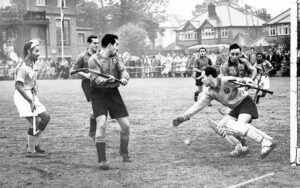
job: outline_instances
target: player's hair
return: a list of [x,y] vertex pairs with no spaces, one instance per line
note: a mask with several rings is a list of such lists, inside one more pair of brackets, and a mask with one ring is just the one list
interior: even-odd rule
[[207,76],[212,75],[213,78],[216,78],[218,75],[217,70],[215,68],[208,66],[206,66],[201,70],[205,71],[205,75]]
[[200,47],[198,51],[200,52],[201,49],[204,49],[206,52],[206,48],[202,46],[203,47]]
[[241,52],[241,47],[236,43],[234,43],[229,46],[229,51],[231,51],[233,49],[240,49]]
[[265,58],[265,54],[261,52],[257,52],[256,55],[256,56],[261,55],[264,60]]
[[114,45],[115,44],[117,39],[118,39],[118,36],[113,34],[107,34],[102,38],[101,43],[102,47],[104,48],[108,46],[110,44]]
[[90,35],[89,37],[88,35],[87,42],[88,43],[92,43],[93,41],[91,40],[95,38],[96,40],[98,37],[94,35]]
[[24,51],[23,52],[24,58],[28,56],[28,50],[31,49],[32,42],[30,41],[26,41],[24,47]]

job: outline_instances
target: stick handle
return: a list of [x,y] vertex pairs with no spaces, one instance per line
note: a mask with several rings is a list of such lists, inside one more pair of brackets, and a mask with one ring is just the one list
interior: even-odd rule
[[227,80],[230,82],[241,86],[242,87],[249,87],[250,88],[259,90],[270,94],[273,94],[273,91],[268,90],[264,89],[249,85],[238,82],[235,80]]
[[[33,135],[36,135],[38,132],[36,128],[36,109],[34,109],[33,112]],[[33,102],[35,102],[35,95],[33,92]]]
[[[109,78],[110,76],[94,70],[92,69],[86,68],[82,68],[80,69],[74,70],[69,73],[72,75],[73,75],[79,72],[88,72],[93,73],[97,75],[105,78]],[[116,78],[115,77],[115,81],[119,82],[120,84],[121,82],[121,80],[120,80]]]

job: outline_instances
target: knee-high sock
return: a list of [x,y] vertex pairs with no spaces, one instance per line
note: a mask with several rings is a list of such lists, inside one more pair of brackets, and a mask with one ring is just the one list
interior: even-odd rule
[[128,155],[128,147],[129,139],[120,139],[120,155]]
[[98,157],[98,161],[99,163],[103,161],[106,161],[106,143],[104,142],[97,142],[96,145],[97,153]]
[[33,136],[33,128],[29,128],[28,131],[28,144],[27,151],[32,152],[36,151],[35,150],[35,144],[36,136]]
[[94,115],[91,115],[90,118],[90,123],[89,136],[95,138],[96,128],[97,123],[95,118]]

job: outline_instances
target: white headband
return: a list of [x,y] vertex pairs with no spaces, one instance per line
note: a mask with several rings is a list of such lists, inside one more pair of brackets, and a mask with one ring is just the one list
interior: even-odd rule
[[39,45],[39,40],[34,39],[29,41],[30,43],[31,41],[31,45],[30,49],[32,49],[37,46]]

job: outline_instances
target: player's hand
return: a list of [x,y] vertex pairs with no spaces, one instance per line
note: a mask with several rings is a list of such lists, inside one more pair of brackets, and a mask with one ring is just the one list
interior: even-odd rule
[[109,75],[109,79],[108,77],[107,82],[114,82],[115,81],[115,77],[111,75]]
[[34,102],[33,99],[30,103],[30,105],[32,112],[36,109],[36,107]]
[[91,74],[90,73],[86,73],[85,76],[86,79],[90,79],[91,78]]
[[121,85],[125,86],[126,84],[127,86],[128,80],[124,78],[123,78],[119,81],[121,81]]
[[188,120],[189,120],[189,118],[187,119],[182,115],[180,116],[179,116],[173,120],[173,126],[176,127],[180,125],[182,123]]

